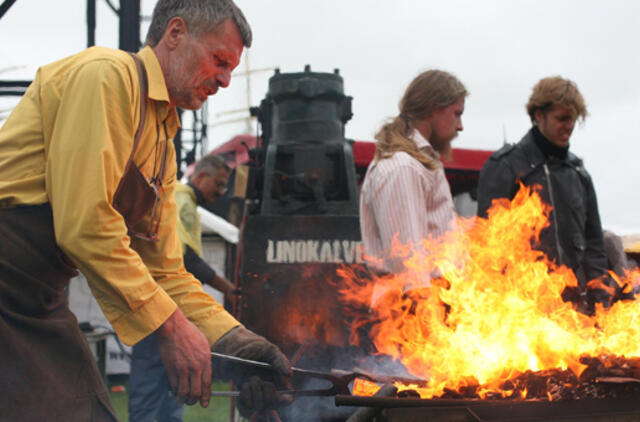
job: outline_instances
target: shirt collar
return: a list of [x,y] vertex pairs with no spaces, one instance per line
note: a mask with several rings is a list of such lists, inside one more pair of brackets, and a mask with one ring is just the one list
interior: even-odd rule
[[158,60],[153,49],[149,46],[145,47],[139,51],[138,55],[142,60],[145,66],[147,74],[149,87],[149,98],[150,98],[156,101],[161,101],[169,103],[169,96],[163,73]]
[[166,120],[169,116],[169,130],[177,129],[180,125],[176,108],[169,106],[170,101],[165,79],[162,69],[155,53],[149,45],[138,52],[138,56],[142,59],[147,73],[150,99],[159,103],[157,105],[161,120]]
[[424,138],[420,132],[416,129],[414,129],[409,137],[414,141],[419,150],[435,158],[439,159],[440,155],[431,145],[428,140]]

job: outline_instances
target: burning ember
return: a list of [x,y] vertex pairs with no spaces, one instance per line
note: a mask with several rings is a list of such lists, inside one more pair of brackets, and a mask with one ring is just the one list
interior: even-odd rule
[[[406,271],[400,274],[364,280],[350,267],[340,271],[343,283],[340,287],[341,300],[350,307],[370,310],[367,315],[357,317],[353,323],[352,340],[356,341],[356,331],[366,325],[370,327],[369,335],[378,353],[388,355],[401,362],[413,376],[430,380],[426,387],[403,387],[415,390],[423,397],[538,398],[551,399],[593,397],[596,382],[640,376],[640,354],[640,301],[618,301],[607,307],[597,304],[595,315],[589,316],[575,310],[575,305],[562,299],[564,288],[577,288],[577,279],[571,270],[549,261],[543,253],[534,249],[542,229],[547,226],[550,207],[542,202],[538,194],[523,186],[512,201],[502,200],[494,202],[487,219],[458,219],[457,228],[436,239],[426,239],[417,247],[395,244],[392,254],[404,260]],[[623,280],[612,275],[621,288],[616,290],[632,298],[633,279],[637,283],[640,271],[628,272]],[[411,288],[434,268],[438,269],[438,278],[432,278],[430,287]],[[386,292],[371,306],[374,282]],[[375,387],[359,383],[356,394],[371,395]],[[600,281],[591,281],[590,287],[604,287]]]
[[356,396],[372,396],[381,388],[377,383],[360,378],[356,378],[353,383],[352,390],[352,394]]

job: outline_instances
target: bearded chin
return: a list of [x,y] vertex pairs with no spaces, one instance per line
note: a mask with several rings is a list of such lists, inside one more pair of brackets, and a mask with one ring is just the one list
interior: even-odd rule
[[168,67],[166,76],[167,80],[167,85],[171,87],[170,92],[170,96],[176,106],[187,109],[192,109],[195,107],[191,103],[191,92],[189,88],[188,78],[189,70],[183,55],[174,60],[171,61]]
[[179,73],[172,61],[169,65],[167,69],[166,80],[169,91],[170,96],[174,103],[178,103],[182,102],[183,98],[182,92],[180,91],[179,86],[180,86]]
[[435,137],[431,137],[434,138],[430,140],[430,142],[435,151],[436,151],[443,157],[445,161],[451,161],[452,157],[452,149],[451,145],[452,139],[446,140]]

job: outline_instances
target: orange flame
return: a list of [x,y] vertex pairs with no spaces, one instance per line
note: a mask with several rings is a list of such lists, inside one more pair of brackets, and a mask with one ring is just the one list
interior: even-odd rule
[[374,382],[360,378],[355,378],[353,382],[352,390],[352,394],[356,396],[373,396],[380,388],[380,386]]
[[[565,286],[578,286],[572,270],[549,261],[543,253],[535,249],[541,230],[547,226],[550,207],[542,202],[538,194],[524,186],[512,201],[496,200],[489,211],[487,219],[458,219],[457,228],[436,239],[426,239],[409,253],[405,244],[396,254],[405,257],[405,272],[393,276],[377,277],[372,280],[387,291],[372,307],[370,301],[374,283],[360,278],[348,267],[339,271],[344,283],[340,288],[341,300],[352,306],[369,308],[370,336],[378,352],[389,355],[402,362],[412,375],[430,380],[425,388],[415,388],[424,399],[439,396],[447,389],[477,388],[481,398],[489,391],[509,394],[499,388],[505,381],[526,371],[557,368],[570,369],[578,376],[585,367],[578,360],[581,355],[597,356],[603,354],[640,356],[640,301],[617,302],[608,308],[598,307],[593,318],[575,311],[573,304],[562,301],[561,294]],[[432,280],[429,287],[411,288],[435,267],[440,277]],[[627,273],[626,280],[615,279],[622,284],[638,279],[640,272]],[[362,319],[354,322],[353,331],[365,323]]]

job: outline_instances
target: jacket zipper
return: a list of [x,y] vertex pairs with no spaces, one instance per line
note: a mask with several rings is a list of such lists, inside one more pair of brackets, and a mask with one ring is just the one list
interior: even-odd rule
[[543,167],[544,169],[551,204],[552,208],[554,228],[555,241],[558,252],[559,264],[566,265],[564,258],[564,254],[560,244],[559,237],[558,226],[556,214],[556,208],[554,198],[553,191],[550,178],[550,172],[547,163],[544,163]]

